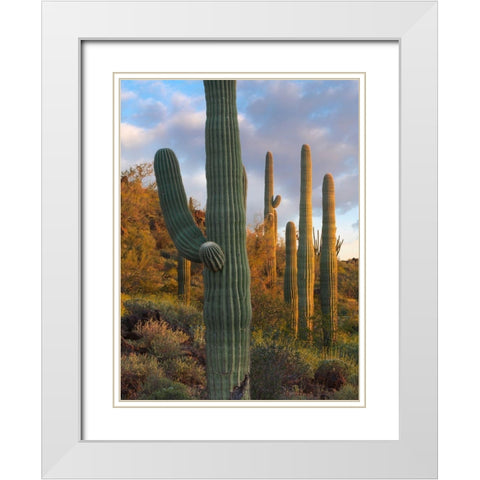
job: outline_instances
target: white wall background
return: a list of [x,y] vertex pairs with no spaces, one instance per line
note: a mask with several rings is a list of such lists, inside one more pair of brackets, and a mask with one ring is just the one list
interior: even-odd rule
[[[0,17],[1,53],[0,60],[0,129],[1,135],[0,226],[0,323],[0,411],[2,466],[2,478],[27,480],[40,479],[40,120],[40,0],[7,1]],[[479,365],[480,317],[478,309],[480,256],[477,245],[480,235],[479,200],[480,158],[478,144],[480,133],[480,99],[477,25],[480,12],[479,2],[475,0],[440,0],[440,103],[439,107],[440,265],[439,305],[440,313],[440,480],[467,480],[478,475],[478,438],[480,411]]]

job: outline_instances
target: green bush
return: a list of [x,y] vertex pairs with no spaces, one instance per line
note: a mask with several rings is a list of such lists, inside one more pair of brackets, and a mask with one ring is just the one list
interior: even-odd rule
[[288,327],[291,316],[291,311],[289,306],[284,303],[283,298],[280,301],[277,295],[273,295],[271,291],[267,292],[259,290],[252,289],[252,326],[254,330],[260,330],[267,335],[275,335],[285,337],[288,332]]
[[168,378],[190,386],[206,386],[206,377],[205,368],[197,363],[197,362],[193,357],[183,356],[182,357],[172,358],[162,362],[162,366],[164,369]]
[[347,377],[347,383],[355,387],[356,388],[358,388],[359,382],[359,378],[358,367],[354,368],[351,368],[349,375]]
[[181,330],[192,336],[194,329],[203,324],[202,313],[194,307],[183,304],[174,299],[168,297],[157,301],[141,298],[136,298],[124,301],[123,305],[125,313],[122,317],[122,333],[129,332],[151,319],[165,322],[174,330]]
[[334,400],[358,400],[358,389],[354,387],[355,386],[348,384],[344,384],[339,390],[334,392],[332,398]]
[[339,329],[349,334],[358,334],[359,328],[358,315],[351,314],[344,316],[339,316]]
[[315,382],[327,389],[332,389],[339,390],[342,386],[346,384],[346,378],[349,373],[349,367],[347,363],[341,360],[335,359],[329,359],[321,361],[315,374]]
[[302,355],[290,345],[275,343],[253,345],[251,351],[251,398],[257,400],[272,400],[284,398],[285,394],[295,386],[302,390],[313,378],[313,372],[311,367]]
[[188,335],[179,330],[175,331],[171,329],[167,323],[163,321],[148,320],[147,322],[137,325],[135,332],[140,336],[139,345],[144,348],[158,359],[161,360],[172,358],[182,355],[184,351],[182,344],[186,343],[189,339]]
[[125,400],[133,400],[137,399],[139,394],[142,390],[144,384],[148,378],[160,378],[165,374],[155,358],[151,356],[143,354],[132,353],[127,355],[122,355],[121,360],[121,398]]
[[152,377],[149,378],[144,391],[139,398],[143,400],[190,400],[192,397],[187,387],[181,383],[173,381],[167,378],[156,378]]

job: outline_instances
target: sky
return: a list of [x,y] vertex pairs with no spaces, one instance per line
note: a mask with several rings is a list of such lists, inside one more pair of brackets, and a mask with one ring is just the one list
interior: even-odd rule
[[[358,80],[237,80],[237,102],[242,158],[248,175],[247,225],[253,226],[263,220],[265,158],[267,151],[272,152],[274,163],[274,195],[280,194],[283,200],[277,209],[279,237],[284,237],[286,223],[291,220],[298,226],[300,194],[300,153],[303,144],[310,144],[312,157],[312,207],[314,228],[321,230],[323,175],[331,173],[335,181],[337,233],[344,241],[339,258],[346,259],[359,256],[359,169]],[[192,197],[199,201],[202,207],[206,204],[205,155],[204,131],[206,118],[203,84],[202,80],[121,80],[121,122],[120,131],[122,171],[137,163],[152,162],[156,151],[162,147],[174,150],[179,161],[187,197]]]

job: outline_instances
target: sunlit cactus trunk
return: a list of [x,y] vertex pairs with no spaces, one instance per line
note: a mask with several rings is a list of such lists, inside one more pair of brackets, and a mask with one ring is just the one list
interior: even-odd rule
[[184,303],[188,305],[190,304],[191,276],[191,262],[180,255],[178,255],[177,264],[177,273],[178,295],[179,299]]
[[297,276],[297,245],[295,224],[292,222],[288,222],[286,228],[285,245],[286,243],[286,266],[284,276],[284,300],[291,307],[290,328],[296,338],[298,334],[298,299]]
[[281,197],[278,195],[274,198],[274,185],[273,162],[273,156],[271,152],[267,152],[265,162],[265,177],[264,200],[264,233],[266,256],[266,264],[267,286],[269,288],[274,287],[276,283],[276,256],[277,234],[277,216],[276,207],[280,205]]
[[204,319],[206,326],[207,382],[209,398],[218,400],[249,399],[251,302],[250,297],[250,274],[246,246],[246,176],[242,165],[236,104],[236,82],[232,80],[204,80],[207,110],[206,133],[206,170],[207,188],[206,231],[207,241],[195,223],[189,211],[177,161],[173,151],[166,149],[159,150],[155,157],[155,171],[161,206],[169,233],[181,254],[190,260],[204,263]]
[[323,209],[322,228],[322,236],[320,258],[320,301],[322,316],[322,325],[324,341],[324,345],[328,347],[336,343],[337,325],[338,320],[337,313],[338,295],[337,290],[338,278],[336,225],[335,216],[335,198],[334,181],[331,174],[326,174],[323,179],[322,194],[322,205]]
[[310,147],[303,144],[301,154],[301,192],[299,218],[299,237],[297,258],[298,268],[297,280],[298,290],[298,314],[299,336],[304,339],[312,339],[313,325],[312,319],[314,312],[314,277],[315,273],[313,240],[312,233],[313,229],[312,224],[312,165]]
[[218,244],[225,253],[225,263],[221,272],[215,273],[204,269],[205,294],[204,309],[204,319],[206,324],[207,374],[209,394],[211,399],[249,399],[250,337],[251,305],[250,296],[250,273],[246,245],[245,185],[240,143],[236,104],[236,81],[204,81],[207,109],[206,132],[206,167],[207,189],[206,227],[208,238]]

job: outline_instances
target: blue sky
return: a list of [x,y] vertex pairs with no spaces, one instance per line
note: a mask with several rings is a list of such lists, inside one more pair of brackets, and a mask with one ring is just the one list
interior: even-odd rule
[[[267,151],[271,151],[274,159],[274,194],[282,195],[282,201],[277,210],[279,235],[283,237],[286,223],[291,220],[298,224],[300,181],[300,153],[303,143],[309,144],[312,152],[313,192],[312,198],[314,227],[320,229],[322,210],[321,192],[323,176],[330,172],[335,179],[336,198],[337,232],[345,241],[339,258],[358,257],[359,188],[358,143],[359,132],[358,117],[358,80],[237,80],[237,101],[243,162],[246,168],[249,183],[247,203],[247,223],[251,225],[262,221],[265,157]],[[192,196],[205,206],[206,199],[204,132],[205,120],[205,103],[202,80],[145,80],[121,80],[121,166],[123,170],[137,163],[152,162],[157,149],[167,147],[174,150],[179,160],[187,196]]]

